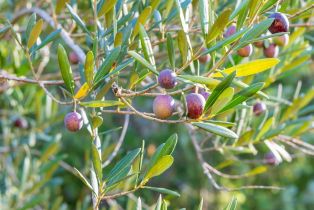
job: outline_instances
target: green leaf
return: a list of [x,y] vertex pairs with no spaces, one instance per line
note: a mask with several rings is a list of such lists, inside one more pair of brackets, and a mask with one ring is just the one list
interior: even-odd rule
[[263,173],[267,171],[267,167],[265,166],[259,166],[257,167],[246,173],[245,172],[245,176],[253,176]]
[[176,146],[178,138],[177,134],[176,133],[172,135],[167,139],[167,140],[164,145],[162,149],[161,155],[171,155],[173,152]]
[[197,210],[203,210],[203,198],[201,198],[201,200],[197,208]]
[[[262,72],[276,65],[280,62],[280,60],[276,58],[266,58],[262,59],[259,59],[247,62],[247,63],[235,65],[235,66],[223,70],[224,73],[229,74],[235,71],[236,71],[236,75],[237,77],[246,76],[257,74]],[[212,77],[223,77],[223,75],[219,72],[212,74]]]
[[174,47],[173,40],[170,34],[168,33],[166,34],[167,40],[167,49],[169,61],[172,68],[173,69],[175,69],[175,52]]
[[213,25],[208,33],[208,35],[206,41],[208,43],[209,43],[215,39],[218,35],[222,34],[225,27],[228,23],[230,14],[231,14],[231,9],[226,9],[228,10],[223,11],[217,19]]
[[210,112],[212,116],[216,114],[227,104],[232,100],[234,93],[234,88],[230,87],[228,87],[221,93],[213,105]]
[[69,90],[72,95],[74,94],[74,82],[72,72],[72,70],[68,59],[67,54],[64,48],[60,43],[58,46],[58,59],[59,65],[61,72],[62,77],[68,90]]
[[102,125],[103,121],[103,118],[99,116],[93,116],[91,122],[92,122],[92,126],[94,129],[97,128]]
[[173,157],[171,155],[167,155],[162,157],[158,160],[158,161],[148,172],[144,178],[144,183],[145,183],[150,179],[156,176],[158,176],[168,169],[172,164],[173,162]]
[[153,7],[149,6],[145,8],[141,13],[138,18],[136,23],[134,27],[134,29],[132,33],[132,39],[138,34],[140,27],[140,25],[145,25],[145,24],[147,20],[151,14],[152,10],[152,8]]
[[183,30],[179,30],[181,31],[178,31],[178,35],[177,40],[180,53],[182,58],[182,62],[185,63],[187,62],[188,58],[188,45],[185,32]]
[[227,38],[220,41],[215,44],[215,45],[208,49],[203,51],[200,56],[205,55],[222,48],[225,46],[234,42],[238,39],[245,33],[249,30],[248,29],[245,29],[241,30],[232,35]]
[[180,194],[177,192],[164,188],[154,187],[149,186],[145,186],[142,188],[147,189],[161,193],[171,195],[178,197],[180,197]]
[[44,194],[40,194],[38,195],[30,196],[30,199],[28,199],[22,203],[22,207],[21,207],[16,210],[24,210],[31,209],[35,209],[35,207],[39,205],[43,202],[45,201],[46,197]]
[[103,78],[105,76],[109,73],[110,69],[112,69],[115,62],[119,55],[120,51],[121,48],[119,47],[115,48],[114,48],[105,59],[105,60],[100,67],[96,74],[94,78],[94,85],[97,85]]
[[151,3],[152,11],[153,11],[157,8],[161,1],[162,0],[152,0]]
[[235,210],[237,205],[237,200],[234,196],[230,202],[229,202],[228,206],[223,209],[225,210]]
[[211,78],[211,77],[196,76],[190,75],[179,75],[177,76],[186,80],[188,80],[195,83],[202,84],[203,84],[211,88],[213,88],[217,86],[220,82],[219,80]]
[[106,179],[106,180],[110,180],[113,177],[117,175],[124,169],[131,165],[132,163],[139,154],[141,149],[139,148],[130,152],[117,163],[109,173]]
[[139,197],[137,201],[136,208],[136,210],[142,210],[142,205],[140,197]]
[[149,61],[151,65],[153,65],[156,69],[155,62],[155,61],[151,44],[150,40],[147,34],[143,25],[140,25],[139,36],[140,36],[141,44],[143,51],[144,57],[145,57],[147,61]]
[[211,123],[214,124],[225,127],[232,127],[236,125],[236,123],[229,122],[225,121],[211,120],[206,120],[205,122]]
[[161,195],[160,195],[156,204],[155,210],[161,210],[162,200],[162,199]]
[[268,18],[253,26],[240,40],[240,42],[244,42],[255,38],[260,36],[262,34],[266,32],[271,24],[273,23],[274,19],[272,18]]
[[36,13],[33,13],[30,17],[28,21],[28,23],[26,29],[25,35],[26,37],[26,41],[28,41],[30,37],[31,32],[33,28],[36,23]]
[[85,79],[87,83],[91,88],[93,84],[94,70],[94,56],[92,51],[89,51],[86,55],[85,64],[84,66]]
[[208,33],[209,27],[209,7],[208,0],[200,0],[199,3],[199,13],[201,21],[201,26],[203,34],[205,37]]
[[70,14],[74,20],[82,30],[91,36],[91,35],[85,24],[81,19],[75,12],[72,7],[68,4],[66,4],[67,9],[69,10]]
[[182,7],[181,6],[180,1],[178,0],[174,0],[176,4],[176,6],[179,12],[179,16],[181,24],[181,25],[183,29],[184,34],[186,34],[188,31],[188,26],[186,22]]
[[80,102],[81,107],[82,106],[96,108],[101,107],[105,107],[118,106],[123,105],[123,103],[119,101],[109,100],[96,100],[96,101]]
[[37,46],[35,48],[32,52],[36,51],[40,49],[46,45],[50,42],[54,40],[59,35],[61,31],[61,29],[57,29],[59,30],[56,30],[51,33]]
[[95,192],[90,184],[84,176],[78,169],[74,168],[73,169],[74,176],[75,174],[78,178],[82,179],[81,180],[85,185],[86,186],[92,191]]
[[51,143],[47,146],[47,147],[42,154],[40,158],[40,162],[44,162],[46,161],[58,151],[60,146],[60,142],[59,141],[55,141]]
[[232,81],[234,78],[236,74],[236,72],[233,72],[230,74],[219,83],[208,98],[205,105],[204,112],[205,114],[209,109],[215,102],[221,93],[227,88],[231,85]]
[[112,9],[115,5],[117,1],[118,0],[103,0],[99,2],[97,6],[98,8],[97,12],[97,16],[100,17],[104,15]]
[[91,89],[91,87],[85,82],[80,88],[74,96],[75,99],[82,99],[86,97],[90,91]]
[[233,97],[233,99],[219,112],[221,113],[232,108],[241,103],[245,101],[252,96],[258,91],[262,89],[264,85],[264,83],[260,82],[261,83],[256,83],[242,90]]
[[27,47],[30,48],[35,44],[38,38],[42,31],[43,21],[41,18],[34,26],[31,31],[28,39]]
[[96,175],[97,176],[99,185],[101,185],[102,181],[102,168],[100,155],[97,149],[95,144],[92,144],[92,160]]
[[211,133],[213,133],[220,136],[224,137],[237,139],[238,137],[238,135],[232,131],[224,127],[210,123],[194,122],[192,124]]
[[243,28],[242,27],[243,25],[247,17],[247,16],[249,9],[249,5],[248,5],[250,1],[251,0],[244,0],[244,6],[240,9],[239,14],[237,21],[237,27],[236,25],[237,29]]
[[268,119],[264,124],[261,129],[256,132],[258,132],[256,136],[255,141],[259,141],[270,129],[273,124],[274,120],[275,120],[274,117],[272,117]]
[[158,75],[158,73],[155,67],[153,66],[141,56],[137,53],[134,51],[128,51],[128,54],[133,57],[133,58],[139,62],[144,66],[146,67],[152,72],[157,75]]

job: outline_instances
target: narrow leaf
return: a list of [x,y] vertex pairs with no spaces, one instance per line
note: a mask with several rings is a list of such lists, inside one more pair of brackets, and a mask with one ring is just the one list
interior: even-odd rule
[[96,144],[92,144],[92,158],[93,164],[99,184],[103,183],[102,182],[102,168],[100,155],[95,145]]
[[157,75],[158,75],[158,73],[155,67],[153,66],[141,56],[137,53],[134,51],[128,51],[128,54],[134,58],[136,60],[146,67],[152,72]]
[[219,35],[222,34],[225,27],[228,23],[230,14],[231,14],[231,9],[226,9],[228,10],[223,11],[217,19],[211,28],[209,32],[207,37],[206,42],[209,43],[213,40]]
[[72,95],[74,94],[74,82],[72,72],[72,70],[68,59],[67,54],[64,48],[60,43],[58,46],[58,59],[59,65],[61,72],[62,77],[68,90],[69,90]]
[[193,122],[192,124],[211,133],[213,133],[217,135],[229,138],[232,138],[237,139],[238,137],[238,135],[232,131],[224,127],[210,123],[205,123]]
[[168,169],[172,164],[173,162],[173,157],[171,155],[167,155],[160,158],[160,159],[148,172],[144,178],[144,182],[146,182],[153,177],[158,176]]
[[41,18],[34,26],[31,31],[29,37],[27,45],[28,48],[31,48],[36,42],[38,38],[42,31],[43,21]]
[[171,195],[178,197],[180,197],[180,194],[177,192],[164,188],[154,187],[149,186],[145,186],[142,188],[147,189],[161,193]]
[[89,51],[86,55],[85,64],[84,66],[85,79],[87,83],[90,87],[93,85],[94,69],[94,56],[92,51]]
[[118,106],[123,105],[123,103],[119,101],[107,100],[99,100],[95,101],[81,102],[80,101],[80,105],[83,106],[95,108],[100,107],[105,107]]

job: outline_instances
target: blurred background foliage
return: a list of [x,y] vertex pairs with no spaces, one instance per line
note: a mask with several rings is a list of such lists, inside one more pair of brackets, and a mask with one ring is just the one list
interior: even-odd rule
[[[76,133],[70,133],[63,127],[63,118],[66,113],[71,111],[71,107],[59,105],[51,100],[39,86],[31,84],[18,84],[8,89],[6,81],[1,81],[0,110],[1,117],[0,162],[0,208],[8,203],[20,203],[20,209],[90,209],[91,198],[88,190],[79,179],[67,170],[67,165],[71,165],[86,173],[90,170],[91,144],[88,132],[84,129]],[[172,167],[162,175],[152,180],[149,185],[163,187],[174,190],[180,193],[181,197],[165,196],[166,200],[170,201],[169,209],[196,209],[203,197],[203,209],[223,209],[235,195],[238,202],[238,209],[248,210],[255,209],[275,210],[279,209],[292,210],[309,210],[314,209],[314,161],[312,157],[297,153],[292,162],[283,162],[276,166],[267,166],[267,172],[259,175],[237,180],[216,177],[217,181],[223,185],[234,187],[253,184],[283,186],[284,190],[280,191],[248,189],[234,192],[217,191],[208,181],[196,159],[196,155],[185,126],[178,124],[165,124],[148,121],[139,117],[131,116],[129,126],[125,140],[115,162],[122,158],[128,151],[141,147],[143,139],[146,145],[144,164],[152,156],[157,146],[166,141],[168,137],[174,133],[178,133],[178,143],[173,155],[174,163]],[[313,86],[314,70],[313,56],[310,52],[311,58],[294,66],[269,86],[265,91],[270,95],[276,95],[280,83],[283,88],[283,98],[292,99],[298,83],[302,82],[301,92],[304,93]],[[2,37],[0,43],[0,68],[7,70],[18,76],[26,76],[29,72],[29,65],[18,45],[8,37]],[[104,121],[99,130],[104,150],[103,155],[104,161],[111,154],[120,132],[124,117],[116,114],[103,114]],[[103,203],[104,209],[135,209],[137,197],[141,197],[144,207],[153,205],[158,201],[159,193],[143,189],[133,194]],[[56,5],[56,1],[28,1],[0,0],[1,18],[11,19],[17,10],[27,7],[35,6],[50,10],[50,6]],[[213,165],[231,174],[237,174],[249,170],[248,166],[240,161],[230,162],[233,167],[228,167],[230,159],[226,159],[223,153],[211,152],[206,156]],[[45,75],[55,79],[60,77],[56,57],[57,45],[63,41],[58,39],[50,45],[48,52],[43,49],[40,54],[48,53],[50,57],[45,66]],[[88,27],[92,29],[92,14],[89,10],[91,6],[89,1],[79,1],[71,0],[70,3],[79,9],[79,14]],[[314,1],[306,1],[284,0],[281,4],[280,11],[290,14],[298,12],[305,5],[312,5]],[[152,112],[152,98],[138,97],[133,103],[143,111]],[[214,2],[217,14],[228,7],[233,8],[238,1],[228,0],[218,0]],[[314,32],[313,26],[308,28],[298,39],[302,39],[301,43],[307,42],[310,49],[314,42]],[[73,36],[80,44],[85,51],[92,45],[91,40],[82,36]],[[21,129],[14,126],[16,118],[24,118],[28,124],[27,128]],[[300,138],[309,143],[314,144],[313,132],[303,133]],[[29,18],[23,18],[15,29],[23,31]],[[84,67],[80,64],[73,67],[73,72],[82,72]],[[262,81],[270,75],[265,72],[254,79]],[[64,94],[62,90],[57,88],[49,88],[53,94]],[[254,57],[258,58],[262,56],[261,50],[255,48]],[[48,27],[43,30],[43,38],[53,31]],[[66,25],[71,25],[71,18],[64,18],[62,22]],[[254,159],[262,160],[265,153],[258,153]],[[280,55],[281,60],[288,59],[288,55]],[[42,155],[49,147],[51,154]],[[34,59],[35,66],[40,63],[40,59]],[[238,56],[234,56],[235,63],[241,60]],[[292,46],[290,50],[296,50],[298,46]],[[62,14],[70,17],[67,11]],[[227,62],[226,67],[233,65]],[[196,35],[193,40],[199,39]],[[167,62],[160,65],[166,66]],[[167,1],[161,1],[163,5]],[[2,26],[6,23],[2,20]]]

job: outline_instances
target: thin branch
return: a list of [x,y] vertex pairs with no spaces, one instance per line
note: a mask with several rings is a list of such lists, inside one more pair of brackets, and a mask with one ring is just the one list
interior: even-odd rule
[[314,8],[314,4],[312,4],[312,5],[294,14],[290,16],[289,15],[289,19],[292,19],[300,15],[305,12],[306,12],[311,9]]
[[129,114],[125,115],[125,116],[123,128],[118,141],[113,151],[106,161],[102,164],[102,166],[103,168],[110,164],[111,162],[116,156],[125,138],[126,132],[128,127],[130,115]]
[[[64,81],[62,80],[36,80],[24,77],[18,77],[14,75],[10,74],[4,70],[0,70],[0,79],[5,79],[19,82],[24,83],[38,84],[40,83],[44,85],[60,85],[64,84]],[[77,76],[73,78],[76,81],[81,79],[79,78],[81,77]]]

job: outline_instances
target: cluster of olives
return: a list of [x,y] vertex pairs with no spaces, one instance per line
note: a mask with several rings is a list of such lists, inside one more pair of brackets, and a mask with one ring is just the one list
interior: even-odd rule
[[[281,36],[273,38],[273,42],[271,43],[264,43],[264,41],[259,41],[254,43],[254,46],[258,48],[263,48],[263,52],[265,57],[269,58],[273,58],[278,56],[279,50],[278,46],[282,47],[283,46],[287,45],[287,44],[289,40],[289,36],[286,34]],[[269,31],[274,34],[275,33],[288,32],[289,28],[289,22],[287,18],[284,14],[276,12],[269,16],[269,17],[274,19],[273,24],[269,27]],[[242,57],[247,57],[251,56],[253,52],[253,48],[252,44],[248,44],[250,45],[245,46],[242,48],[238,49],[237,54]],[[236,33],[236,26],[234,25],[229,26],[224,34],[225,39],[226,38]]]
[[[199,93],[195,92],[189,93],[186,97],[187,116],[192,119],[197,119],[202,116],[204,109],[205,103],[209,95],[205,90],[201,89]],[[153,104],[153,111],[156,117],[160,119],[166,119],[170,117],[175,110],[175,100],[169,95],[163,94],[165,95],[160,95],[155,98]],[[263,48],[264,54],[267,57],[274,57],[278,56],[278,46],[285,46],[288,42],[288,35],[282,35],[284,36],[277,37],[273,39],[273,43],[269,43],[267,47],[263,41],[255,42],[254,46],[258,48]],[[272,33],[288,32],[289,28],[289,22],[287,18],[284,14],[276,12],[269,16],[274,19],[273,24],[269,27],[269,31]],[[169,69],[164,69],[159,73],[158,80],[160,87],[167,89],[173,89],[177,84],[176,73]],[[81,115],[76,112],[69,112],[64,119],[64,123],[67,129],[72,132],[80,130],[84,124]],[[253,46],[250,44],[237,51],[237,54],[242,57],[249,57],[253,51]],[[253,107],[253,113],[257,116],[265,112],[266,108],[265,104],[258,102]],[[224,34],[225,39],[226,38],[236,33],[236,25],[230,25]],[[199,57],[199,62],[203,64],[209,62],[211,58],[209,54],[206,54]],[[72,64],[77,64],[79,61],[78,56],[73,52],[69,55],[69,59]]]
[[[203,113],[204,108],[205,104],[205,100],[209,94],[204,91],[200,91],[200,93],[191,93],[186,96],[187,116],[192,119],[198,119]],[[169,95],[159,95],[154,99],[153,106],[153,111],[156,117],[160,119],[165,119],[171,116],[175,109],[175,102],[173,98]],[[167,89],[171,89],[175,87],[177,83],[176,76],[175,72],[169,69],[165,69],[160,72],[158,79],[158,84],[163,88]]]

